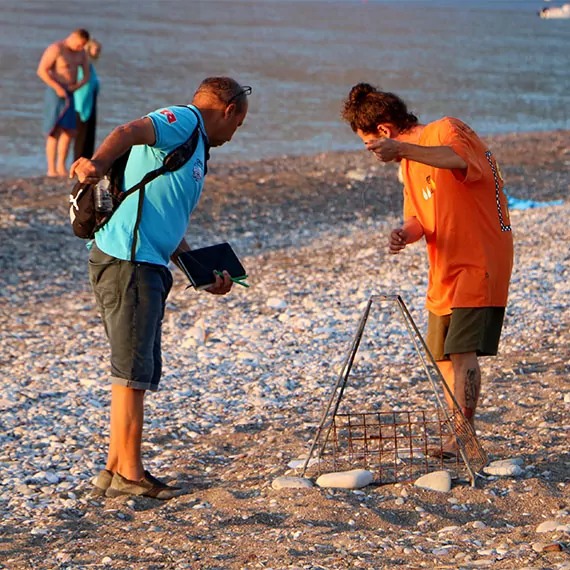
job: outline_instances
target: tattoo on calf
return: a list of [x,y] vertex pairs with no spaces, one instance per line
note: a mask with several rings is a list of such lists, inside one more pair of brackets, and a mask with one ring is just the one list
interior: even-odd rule
[[477,369],[473,368],[469,368],[466,372],[465,385],[465,404],[467,408],[473,408],[476,406],[477,400],[478,385],[477,378]]

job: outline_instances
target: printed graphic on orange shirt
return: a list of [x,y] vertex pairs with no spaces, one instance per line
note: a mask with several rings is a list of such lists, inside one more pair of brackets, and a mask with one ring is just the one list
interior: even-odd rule
[[436,189],[436,186],[434,181],[431,176],[432,175],[428,175],[426,178],[426,185],[422,190],[422,194],[425,200],[429,200],[432,196]]
[[507,196],[504,190],[504,184],[502,175],[501,175],[500,170],[490,150],[485,153],[485,155],[491,168],[495,182],[496,200],[498,212],[499,223],[503,232],[512,231],[510,223],[510,219]]
[[506,215],[506,219],[509,226],[510,228],[510,212],[508,204],[508,197],[503,187],[501,191],[503,195],[502,197],[503,203],[503,208]]
[[[495,165],[497,173],[503,186],[504,186],[504,178],[501,171],[499,164],[498,164],[495,159]],[[494,156],[493,159],[494,161]]]

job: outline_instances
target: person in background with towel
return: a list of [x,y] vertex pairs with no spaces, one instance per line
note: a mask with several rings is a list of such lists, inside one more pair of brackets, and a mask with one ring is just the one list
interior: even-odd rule
[[[74,92],[74,101],[76,112],[77,131],[74,144],[74,161],[81,157],[92,158],[95,147],[96,126],[97,116],[96,112],[97,108],[97,100],[100,83],[93,63],[98,60],[101,52],[101,44],[94,39],[90,39],[86,45],[85,48],[89,61],[89,81]],[[81,66],[78,70],[78,81],[83,80],[83,70]]]
[[[89,81],[89,62],[84,48],[89,40],[89,32],[84,29],[78,29],[73,32],[64,40],[50,45],[43,54],[37,70],[38,75],[46,85],[44,108],[43,130],[47,137],[46,144],[47,176],[67,176],[66,161],[70,145],[76,133],[76,119],[73,93]],[[78,82],[78,71],[81,67],[83,71],[83,78]]]
[[[473,423],[481,387],[481,373],[477,357],[496,355],[502,328],[513,261],[513,242],[506,196],[503,189],[503,181],[494,156],[473,130],[460,120],[448,117],[426,124],[420,124],[416,116],[409,112],[404,101],[395,94],[381,91],[365,82],[354,86],[344,104],[342,115],[369,150],[382,162],[400,162],[404,189],[404,221],[402,226],[393,230],[389,237],[389,252],[397,255],[408,245],[425,237],[429,263],[429,277],[426,307],[429,312],[426,342],[466,419]],[[456,452],[454,440],[443,450],[452,455]],[[453,402],[446,392],[449,406],[453,409]]]

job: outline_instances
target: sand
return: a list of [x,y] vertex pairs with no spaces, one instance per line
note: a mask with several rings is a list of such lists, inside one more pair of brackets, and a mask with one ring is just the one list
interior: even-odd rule
[[[190,291],[177,269],[164,323],[165,370],[160,393],[148,397],[143,455],[152,473],[189,486],[189,493],[166,503],[137,498],[101,499],[89,496],[90,479],[104,464],[109,405],[108,349],[87,281],[85,244],[72,235],[65,206],[70,182],[40,178],[0,180],[0,302],[2,387],[0,391],[0,568],[272,569],[425,568],[570,568],[570,442],[569,253],[569,204],[512,212],[516,260],[500,354],[483,362],[483,389],[477,425],[478,438],[491,459],[521,458],[524,472],[516,477],[479,478],[476,488],[457,480],[449,493],[428,492],[406,484],[374,485],[358,491],[325,489],[273,490],[274,477],[297,474],[286,465],[305,453],[369,295],[380,292],[401,293],[421,328],[426,325],[423,307],[427,277],[424,246],[416,243],[397,259],[386,254],[387,231],[398,223],[402,199],[395,166],[376,163],[364,151],[220,165],[213,159],[204,195],[187,233],[195,247],[228,239],[240,254],[250,274],[251,290],[237,289],[223,299]],[[570,131],[492,137],[489,141],[513,196],[538,200],[567,199],[570,181]],[[345,406],[357,409],[402,406],[418,408],[430,400],[429,387],[402,379],[389,385],[365,382],[347,389]],[[536,532],[545,520],[556,530]]]

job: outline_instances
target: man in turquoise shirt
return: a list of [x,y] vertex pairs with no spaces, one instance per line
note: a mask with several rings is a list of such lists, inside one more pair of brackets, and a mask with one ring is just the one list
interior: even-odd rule
[[[201,195],[205,174],[207,134],[199,110],[195,107],[176,106],[155,111],[147,116],[151,121],[156,140],[153,145],[139,145],[132,148],[125,171],[124,185],[126,190],[136,185],[144,174],[160,167],[168,154],[186,141],[197,125],[202,133],[193,156],[181,169],[160,176],[146,186],[143,213],[137,235],[136,261],[167,266],[171,255],[184,237],[189,218]],[[95,241],[101,251],[121,259],[130,259],[139,196],[136,192],[126,198],[108,223],[96,234]]]
[[[146,185],[140,225],[135,229],[139,199],[138,191],[128,196],[107,224],[97,232],[89,256],[89,275],[111,348],[112,392],[110,440],[106,467],[94,480],[94,493],[107,496],[140,495],[169,500],[183,491],[166,484],[144,470],[141,452],[145,392],[158,390],[161,373],[161,326],[166,300],[172,284],[168,263],[176,260],[179,253],[190,249],[184,238],[189,218],[201,195],[209,147],[216,147],[230,141],[236,130],[243,124],[248,108],[247,96],[252,90],[227,77],[212,77],[203,81],[194,96],[191,106],[176,106],[164,108],[115,129],[104,141],[91,160],[82,157],[72,165],[70,176],[76,175],[81,182],[97,183],[116,159],[131,149],[125,171],[124,190],[134,186],[149,172],[161,166],[166,155],[189,139],[196,126],[200,129],[201,136],[192,158],[178,170],[164,174]],[[225,271],[207,291],[213,294],[224,295],[230,291],[233,282]],[[136,231],[134,260],[131,250]]]

